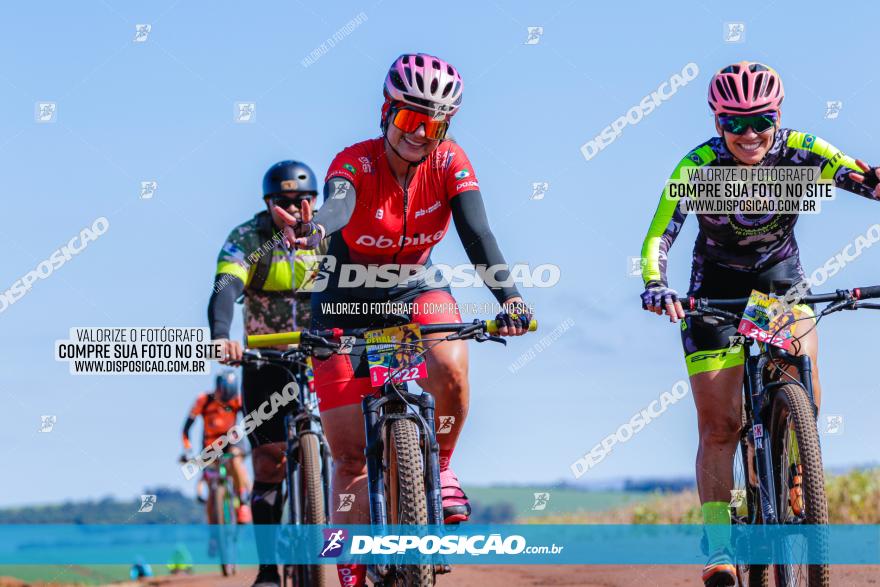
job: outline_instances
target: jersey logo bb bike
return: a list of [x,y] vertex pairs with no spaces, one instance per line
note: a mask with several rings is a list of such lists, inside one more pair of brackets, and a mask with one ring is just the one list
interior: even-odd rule
[[436,243],[443,237],[445,230],[443,231],[438,231],[432,235],[430,234],[419,234],[414,237],[405,237],[401,235],[396,242],[385,235],[381,235],[377,237],[369,235],[362,235],[357,239],[355,244],[364,246],[380,248],[381,249],[393,247],[429,245]]

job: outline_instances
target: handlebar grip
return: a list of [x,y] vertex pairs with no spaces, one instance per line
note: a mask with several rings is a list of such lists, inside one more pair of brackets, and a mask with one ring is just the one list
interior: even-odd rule
[[858,299],[865,299],[876,298],[880,297],[880,286],[869,286],[867,287],[858,288],[859,294]]
[[247,347],[256,348],[299,344],[301,337],[301,331],[277,333],[259,335],[252,335],[247,337]]
[[[487,320],[486,323],[486,331],[490,334],[494,334],[498,332],[499,326],[496,320]],[[533,332],[537,330],[538,324],[536,320],[532,319],[529,324],[528,331]]]

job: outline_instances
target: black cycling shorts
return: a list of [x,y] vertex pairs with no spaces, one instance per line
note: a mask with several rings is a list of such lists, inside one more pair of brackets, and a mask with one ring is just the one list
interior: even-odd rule
[[[256,410],[265,402],[270,401],[270,396],[274,393],[280,393],[286,385],[292,381],[290,375],[282,368],[272,365],[265,365],[257,366],[246,363],[243,367],[242,388],[243,411],[246,415]],[[264,421],[251,432],[248,436],[251,447],[278,442],[286,442],[284,423],[285,416],[295,404],[291,403],[280,409],[268,420]],[[262,412],[269,412],[266,407]]]
[[[738,366],[744,363],[744,353],[741,347],[735,344],[738,324],[711,317],[688,317],[681,322],[681,338],[689,375]],[[702,273],[698,288],[688,293],[694,298],[744,298],[749,296],[753,289],[766,293],[776,293],[772,281],[790,281],[792,286],[805,278],[798,257],[791,257],[759,272],[740,271],[707,263],[702,266]],[[800,304],[795,306],[795,312],[814,314],[811,306]],[[742,314],[744,307],[734,309],[725,308],[733,313]]]

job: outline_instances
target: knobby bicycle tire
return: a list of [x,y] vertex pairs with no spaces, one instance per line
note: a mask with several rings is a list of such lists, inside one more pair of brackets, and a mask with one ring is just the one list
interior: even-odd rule
[[234,549],[229,542],[234,542],[234,537],[230,537],[231,527],[236,523],[235,512],[232,501],[233,497],[227,490],[226,485],[218,484],[213,492],[212,498],[216,520],[216,524],[221,527],[216,529],[218,551],[220,558],[222,575],[226,577],[234,575],[236,570],[233,560],[234,556]]
[[[791,516],[798,516],[801,523],[813,525],[827,525],[829,521],[824,482],[824,474],[817,425],[812,405],[801,385],[787,384],[777,390],[771,407],[770,432],[777,514],[782,524]],[[830,584],[828,564],[806,565],[807,587],[825,587]],[[818,532],[809,539],[806,546],[812,558],[824,557],[827,552],[827,539],[824,533]],[[794,565],[775,565],[774,572],[777,585],[786,583],[784,575],[793,571]],[[792,502],[798,501],[792,495],[792,482],[796,474],[801,477],[802,502],[795,507]],[[799,516],[796,509],[802,510]]]
[[[303,503],[303,523],[307,525],[321,525],[326,523],[326,519],[324,490],[321,466],[322,461],[319,438],[316,434],[307,433],[301,435],[299,442],[301,475],[300,476],[300,493]],[[298,568],[295,575],[302,578],[294,587],[322,587],[326,585],[324,574],[320,565],[303,565]],[[320,546],[316,545],[315,550]]]
[[[417,424],[411,419],[397,419],[392,422],[390,431],[392,455],[388,463],[392,486],[389,496],[388,505],[393,511],[389,512],[392,523],[403,525],[428,525],[428,510],[425,490],[424,469]],[[405,565],[398,567],[399,576],[395,585],[411,587],[432,587],[435,583],[433,565],[429,564]]]

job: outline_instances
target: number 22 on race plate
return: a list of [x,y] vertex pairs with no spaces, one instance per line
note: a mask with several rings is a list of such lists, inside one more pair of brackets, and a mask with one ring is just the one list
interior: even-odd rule
[[369,331],[364,334],[367,351],[367,355],[371,385],[375,387],[381,387],[390,379],[395,383],[405,382],[427,377],[427,370],[419,326],[414,323],[401,326]]
[[[777,299],[753,289],[738,328],[737,332],[761,342],[775,346],[787,351],[791,348],[794,337],[793,312],[783,312],[781,304]],[[775,316],[771,320],[771,307]]]

